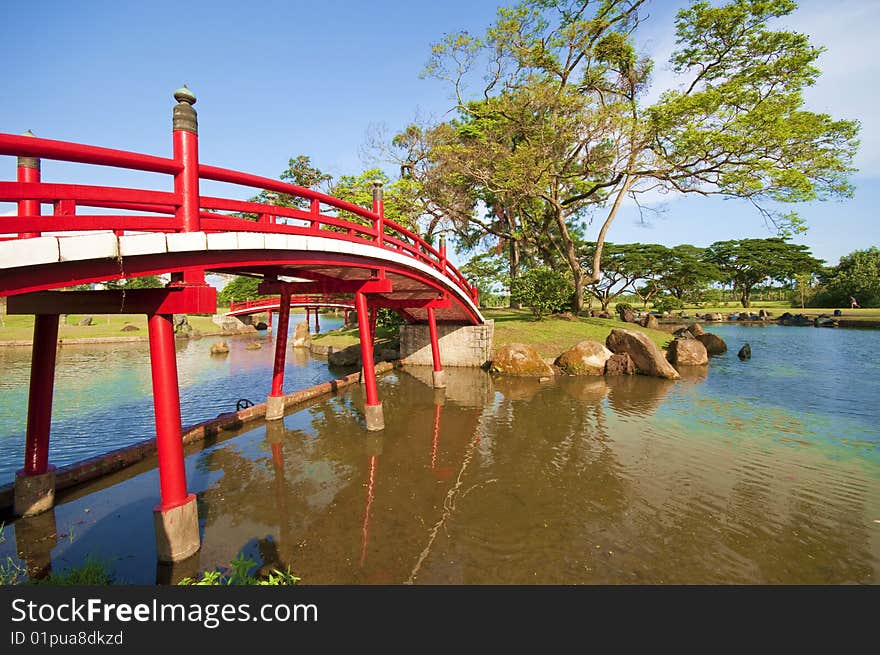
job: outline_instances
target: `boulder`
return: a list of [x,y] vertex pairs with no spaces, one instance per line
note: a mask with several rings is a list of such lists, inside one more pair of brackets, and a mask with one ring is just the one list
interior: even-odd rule
[[722,338],[716,335],[709,333],[705,333],[696,337],[705,347],[709,355],[719,355],[724,353],[727,349],[726,344]]
[[328,363],[330,366],[344,367],[356,366],[361,364],[361,351],[359,343],[338,351],[332,350],[327,353]]
[[705,333],[705,332],[701,325],[697,323],[693,323],[688,326],[688,331],[695,337]]
[[705,319],[707,320],[714,321],[720,321],[724,320],[723,315],[720,313],[709,313],[705,315]]
[[255,350],[262,349],[262,343],[259,341],[249,341],[246,346],[247,351],[248,350]]
[[659,322],[653,314],[647,313],[641,322],[642,326],[649,329],[659,329]]
[[659,347],[645,334],[638,331],[622,329],[613,329],[606,340],[606,345],[614,354],[625,353],[629,354],[639,373],[669,379],[676,379],[680,376],[677,372],[665,358]]
[[606,362],[605,371],[605,375],[634,375],[636,372],[636,367],[628,353],[612,354]]
[[257,331],[263,331],[268,329],[268,324],[262,321],[258,321],[254,326]]
[[679,339],[695,339],[694,335],[690,331],[688,328],[680,328],[672,333]]
[[764,309],[760,309],[758,313],[759,317],[762,318],[768,318],[773,315],[771,313]]
[[496,352],[489,366],[490,372],[508,375],[538,377],[555,375],[552,367],[545,363],[537,352],[529,345],[518,343],[511,343],[500,346]]
[[94,319],[90,316],[84,316],[86,317],[82,317],[78,322],[77,325],[82,326],[90,326],[94,324]]
[[211,345],[210,351],[211,355],[217,355],[228,354],[230,349],[226,341],[220,341],[215,343]]
[[747,342],[738,352],[738,356],[740,360],[747,360],[751,358],[751,351],[750,346]]
[[673,364],[680,366],[706,365],[708,362],[708,354],[706,348],[700,340],[691,338],[691,339],[676,338],[670,345],[667,350],[667,359]]
[[612,353],[600,343],[592,340],[583,340],[556,358],[554,364],[570,375],[603,375],[605,371],[605,366]]
[[610,319],[613,317],[607,312],[604,311],[599,313],[596,317],[602,319]]
[[617,311],[620,321],[632,323],[636,322],[634,315],[631,309],[626,307],[618,307]]
[[309,347],[311,340],[308,323],[304,320],[296,325],[294,330],[291,347],[296,348],[305,348]]
[[121,329],[121,331],[126,332],[139,331],[140,328],[136,326],[129,323],[126,323]]

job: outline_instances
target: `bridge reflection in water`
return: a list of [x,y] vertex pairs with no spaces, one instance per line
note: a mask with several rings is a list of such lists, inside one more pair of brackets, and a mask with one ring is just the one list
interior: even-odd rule
[[[441,397],[430,390],[431,371],[413,368],[384,378],[381,392],[395,410],[382,436],[365,441],[358,409],[360,388],[314,403],[278,421],[194,450],[187,458],[187,472],[198,495],[203,547],[197,557],[161,572],[163,581],[227,563],[242,549],[265,569],[288,567],[309,584],[452,583],[827,583],[876,581],[880,563],[868,529],[880,503],[873,477],[859,463],[779,442],[776,423],[750,427],[748,451],[741,449],[739,428],[702,427],[690,397],[706,387],[692,382],[669,383],[639,376],[608,380],[563,378],[548,382],[491,377],[479,370],[449,370],[449,385]],[[57,543],[52,555],[55,568],[66,568],[93,552],[106,558],[122,580],[151,583],[154,554],[139,537],[151,533],[141,510],[149,502],[155,471],[145,470],[102,490],[99,483],[56,507]],[[36,569],[41,556],[39,544],[31,548]]]

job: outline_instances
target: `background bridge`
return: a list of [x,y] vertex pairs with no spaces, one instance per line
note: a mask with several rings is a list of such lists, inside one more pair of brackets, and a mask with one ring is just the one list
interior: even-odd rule
[[[148,317],[161,495],[155,513],[158,557],[164,561],[176,561],[192,555],[200,547],[195,499],[186,488],[172,317],[173,313],[215,313],[216,290],[205,282],[205,272],[262,276],[261,294],[279,294],[279,313],[272,387],[266,406],[266,420],[279,420],[284,414],[283,378],[291,298],[298,295],[349,294],[357,311],[363,362],[365,427],[379,431],[385,426],[373,365],[374,318],[377,308],[394,308],[409,322],[426,322],[430,329],[435,387],[445,386],[436,328],[438,321],[482,324],[477,291],[447,259],[444,240],[436,247],[416,233],[385,218],[381,183],[374,184],[372,208],[364,208],[318,192],[267,178],[199,163],[196,97],[185,86],[175,93],[172,127],[173,156],[169,158],[33,137],[0,134],[0,154],[18,157],[16,181],[0,182],[0,201],[17,203],[17,215],[0,218],[0,296],[7,296],[9,314],[35,314],[25,465],[16,477],[15,510],[19,515],[39,513],[54,503],[54,471],[47,461],[59,315],[69,313],[145,313]],[[43,158],[168,175],[172,191],[93,185],[49,183],[40,178]],[[200,181],[219,182],[281,194],[294,200],[291,207],[200,194]],[[164,288],[111,291],[58,291],[66,287],[170,272],[172,281]],[[42,215],[43,204],[53,207],[51,215]]]

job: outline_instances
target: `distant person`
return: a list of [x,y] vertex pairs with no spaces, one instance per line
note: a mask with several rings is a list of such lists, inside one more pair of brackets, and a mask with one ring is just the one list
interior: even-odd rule
[[856,300],[853,296],[850,296],[851,308],[860,308],[860,306]]

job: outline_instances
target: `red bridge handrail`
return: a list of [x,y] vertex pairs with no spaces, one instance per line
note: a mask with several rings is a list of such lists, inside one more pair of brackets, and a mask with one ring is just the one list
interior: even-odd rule
[[[198,178],[284,194],[309,201],[309,210],[231,199],[199,196],[199,229],[206,232],[242,231],[296,234],[361,242],[412,257],[437,271],[474,301],[477,292],[459,271],[447,261],[444,251],[435,248],[417,234],[371,210],[317,191],[265,177],[198,163]],[[92,230],[179,232],[187,229],[177,214],[184,201],[180,193],[141,189],[102,186],[37,182],[0,182],[0,202],[30,202],[32,207],[44,203],[54,205],[54,215],[42,216],[38,209],[24,215],[0,217],[0,233],[31,234],[49,231],[56,232]],[[107,148],[41,138],[0,133],[0,155],[47,159],[152,172],[176,176],[184,172],[184,163],[179,160]],[[134,212],[151,212],[149,216],[128,214],[84,215],[75,213],[78,207],[93,207]],[[321,205],[355,216],[363,222],[321,213]],[[225,212],[257,214],[257,220],[221,213]],[[299,221],[300,225],[277,222],[278,218]]]

